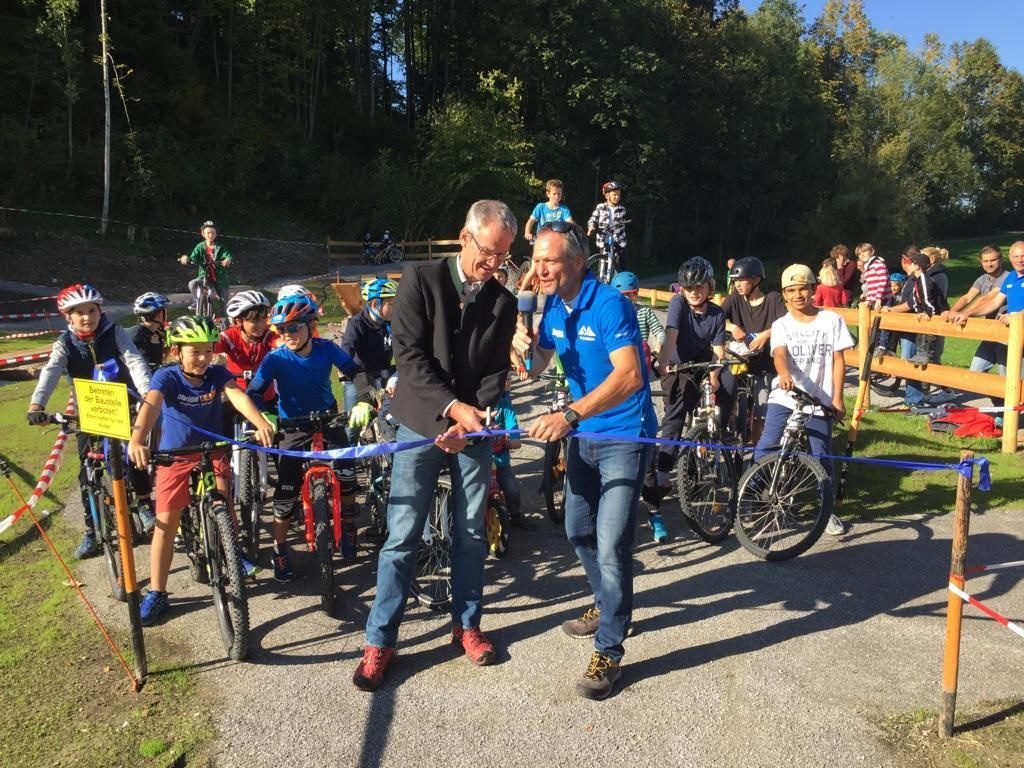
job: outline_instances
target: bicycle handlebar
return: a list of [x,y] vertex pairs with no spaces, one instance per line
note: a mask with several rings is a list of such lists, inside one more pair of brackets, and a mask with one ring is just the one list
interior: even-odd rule
[[168,466],[188,455],[193,455],[197,453],[203,454],[207,454],[211,453],[215,450],[229,446],[229,443],[221,441],[207,441],[198,445],[190,446],[185,446],[178,448],[161,450],[152,452],[150,456],[150,463],[155,465]]
[[313,411],[306,415],[279,419],[279,430],[283,432],[290,432],[299,431],[310,426],[318,428],[323,428],[324,423],[331,427],[346,427],[349,415],[347,412],[327,411]]
[[820,408],[829,416],[835,419],[839,424],[843,424],[843,420],[838,414],[834,406],[823,402],[816,397],[799,388],[794,386],[789,392],[797,402],[800,407],[815,407]]

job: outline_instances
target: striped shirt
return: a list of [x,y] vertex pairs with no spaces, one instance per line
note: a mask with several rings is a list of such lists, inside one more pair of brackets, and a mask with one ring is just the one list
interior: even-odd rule
[[874,255],[864,266],[861,277],[863,300],[869,302],[881,301],[888,289],[889,273],[884,260],[879,255]]
[[640,334],[641,341],[646,342],[651,334],[653,333],[659,345],[664,343],[665,337],[665,329],[652,308],[645,305],[635,304],[634,306],[636,311]]

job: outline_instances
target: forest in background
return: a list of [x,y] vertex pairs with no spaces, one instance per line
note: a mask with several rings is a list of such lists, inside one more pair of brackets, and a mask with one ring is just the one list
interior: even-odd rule
[[[829,0],[819,18],[807,19],[792,0],[766,0],[751,14],[731,0],[202,0],[189,2],[107,1],[113,115],[111,216],[144,224],[197,226],[203,217],[229,221],[299,220],[315,235],[352,239],[387,228],[405,239],[454,236],[470,202],[481,197],[503,197],[524,221],[549,177],[562,178],[576,220],[586,220],[607,178],[624,183],[633,245],[643,257],[672,260],[699,252],[718,259],[776,248],[817,254],[834,242],[870,240],[884,247],[1019,226],[1024,200],[1024,82],[987,41],[909,41],[874,29],[859,0]],[[101,73],[99,0],[4,0],[0,6],[0,204],[99,214],[103,191],[104,98]]]

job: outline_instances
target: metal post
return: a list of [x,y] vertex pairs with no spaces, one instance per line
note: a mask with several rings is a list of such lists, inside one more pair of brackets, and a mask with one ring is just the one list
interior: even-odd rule
[[108,458],[113,490],[117,523],[119,547],[122,563],[122,571],[129,615],[132,646],[139,689],[144,685],[147,672],[147,662],[140,615],[140,593],[136,578],[132,536],[122,457],[122,441],[111,438]]
[[[958,672],[963,603],[960,597],[949,590],[943,665],[943,684],[942,703],[939,724],[939,735],[945,739],[952,736],[954,722],[958,680]],[[970,478],[958,473],[950,574],[948,580],[963,591],[964,585],[964,575],[969,529],[970,500],[973,477],[973,471]],[[974,459],[973,452],[961,451],[961,462]]]

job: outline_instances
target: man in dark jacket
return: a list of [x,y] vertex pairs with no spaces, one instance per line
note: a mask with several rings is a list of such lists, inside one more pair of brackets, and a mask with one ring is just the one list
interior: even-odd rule
[[494,407],[503,391],[509,368],[509,354],[516,323],[516,301],[492,276],[506,256],[517,231],[517,222],[507,205],[497,200],[480,200],[471,206],[459,238],[463,250],[456,258],[406,265],[394,307],[392,326],[399,381],[390,412],[401,425],[396,438],[401,442],[434,439],[432,444],[395,454],[388,512],[388,538],[379,555],[376,596],[368,619],[364,654],[352,680],[362,690],[375,690],[381,683],[394,650],[416,563],[418,548],[439,475],[447,466],[452,478],[452,548],[451,559],[453,643],[461,646],[473,664],[488,665],[496,658],[494,647],[480,630],[484,561],[487,549],[484,531],[485,507],[492,458],[490,440],[468,441],[463,435],[481,430],[486,408]]

